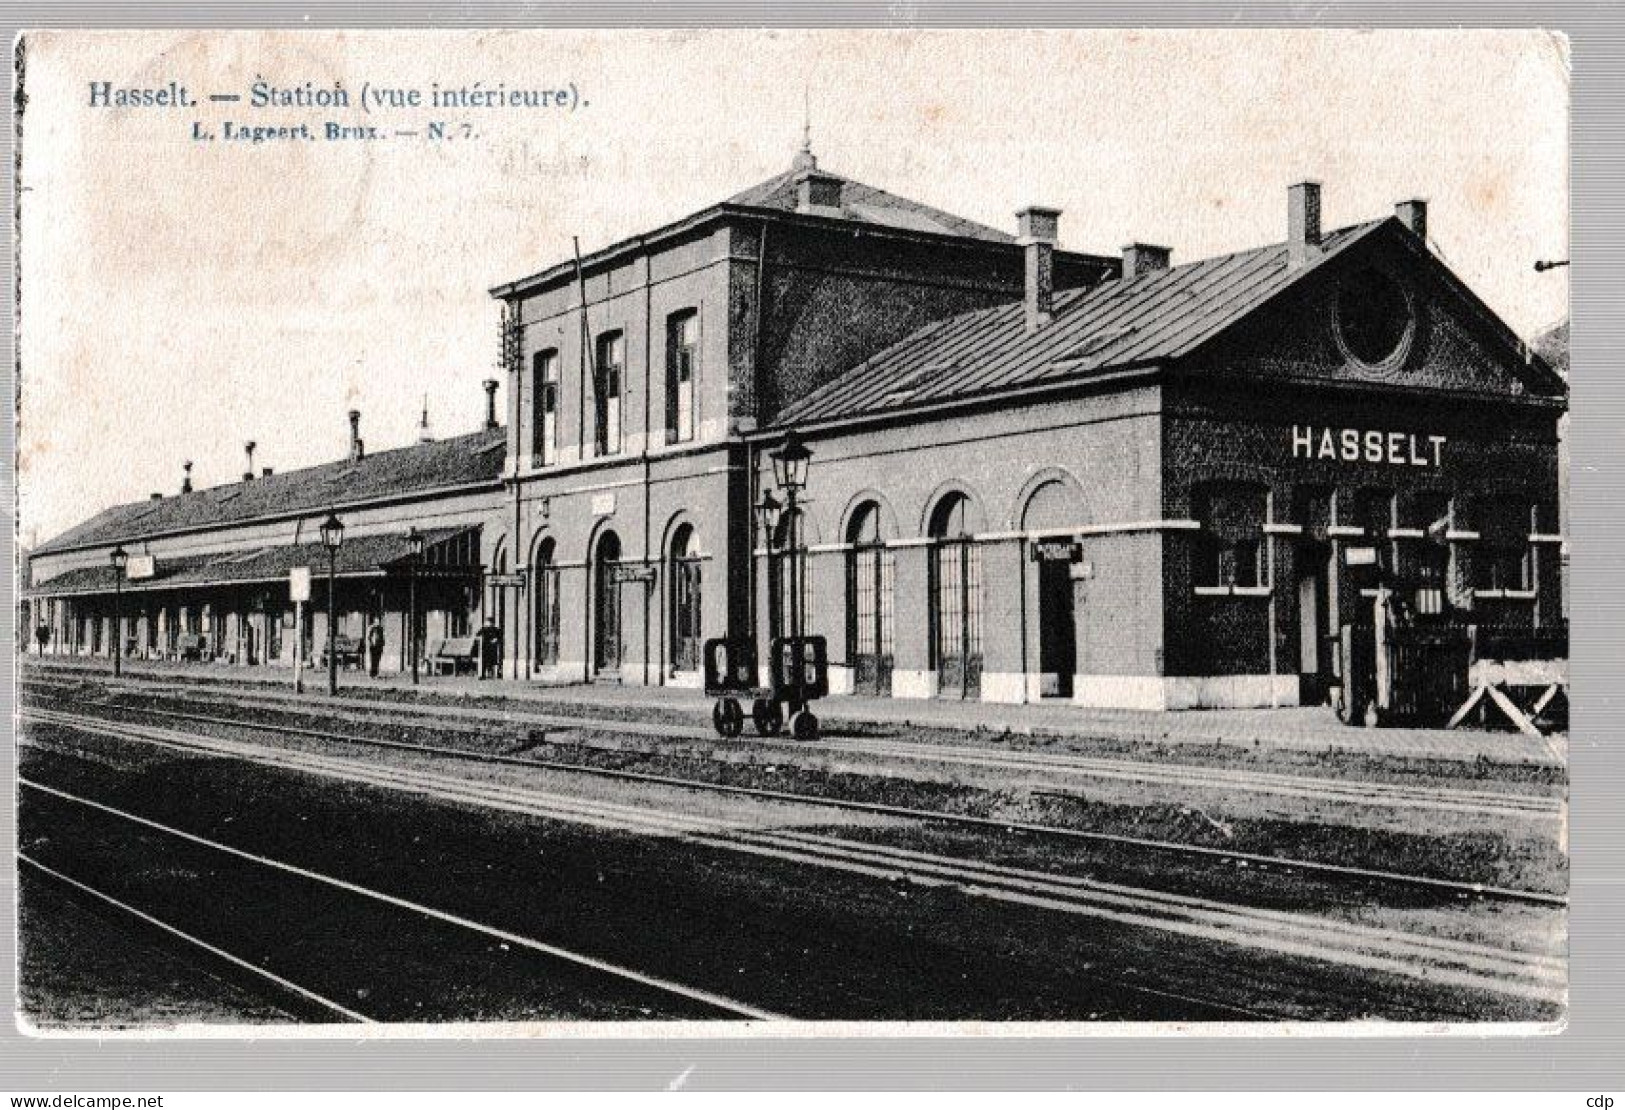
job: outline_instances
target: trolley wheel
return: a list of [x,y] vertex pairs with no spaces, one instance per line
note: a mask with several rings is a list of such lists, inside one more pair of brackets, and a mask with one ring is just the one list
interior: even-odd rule
[[743,725],[743,711],[738,701],[731,697],[718,698],[713,707],[713,726],[720,736],[731,739],[740,735]]
[[769,699],[755,699],[752,709],[752,718],[758,734],[764,737],[776,736],[784,726],[784,715],[779,703]]
[[799,741],[808,741],[818,738],[818,720],[810,709],[803,708],[791,715],[789,722],[792,737]]

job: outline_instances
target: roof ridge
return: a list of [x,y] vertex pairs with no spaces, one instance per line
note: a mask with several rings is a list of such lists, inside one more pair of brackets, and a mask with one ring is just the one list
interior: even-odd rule
[[[775,419],[776,424],[838,419],[876,410],[901,408],[989,393],[1016,386],[1185,354],[1207,337],[1229,325],[1393,218],[1383,217],[1331,229],[1321,239],[1326,249],[1300,268],[1280,265],[1289,243],[1281,241],[1197,259],[1126,279],[1120,276],[1055,292],[1054,324],[1034,333],[1019,326],[1023,298],[1019,296],[930,322],[784,408]],[[920,378],[905,390],[897,385],[925,364],[945,361],[961,361],[966,372],[943,380]],[[1180,315],[1197,303],[1206,306],[1197,316]],[[1055,371],[1059,363],[1067,363],[1066,374]],[[894,394],[902,404],[883,403]]]

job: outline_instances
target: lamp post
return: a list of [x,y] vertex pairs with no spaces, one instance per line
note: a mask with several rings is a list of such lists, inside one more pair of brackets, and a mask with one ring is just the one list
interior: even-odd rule
[[424,537],[414,526],[410,529],[407,537],[409,556],[409,595],[408,634],[412,681],[415,686],[419,683],[419,664],[417,626],[416,580],[420,561],[424,550]]
[[803,444],[795,431],[791,429],[780,448],[770,452],[776,483],[785,495],[784,513],[787,526],[786,545],[790,560],[791,620],[791,636],[796,641],[798,654],[803,633],[802,590],[800,560],[799,513],[798,498],[805,486],[811,451]]
[[768,580],[770,592],[769,605],[769,614],[777,600],[771,596],[771,591],[776,585],[776,579],[771,575],[772,559],[776,552],[775,543],[776,530],[783,506],[774,496],[771,490],[765,490],[755,510],[763,538],[763,547],[768,556],[770,571]]
[[344,525],[333,512],[320,527],[321,541],[329,556],[328,634],[329,695],[336,696],[338,688],[337,681],[336,631],[337,621],[336,592],[336,558],[343,541]]
[[122,584],[128,564],[128,552],[119,544],[111,553],[110,558],[115,574],[115,604],[111,650],[113,661],[113,672],[115,677],[121,676],[122,636]]

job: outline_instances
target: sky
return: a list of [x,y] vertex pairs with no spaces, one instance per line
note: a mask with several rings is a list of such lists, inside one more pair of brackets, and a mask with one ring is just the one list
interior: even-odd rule
[[[347,445],[347,410],[359,408],[369,452],[413,442],[424,401],[439,436],[474,430],[483,416],[482,379],[496,375],[499,311],[488,289],[570,258],[572,235],[586,252],[690,214],[788,168],[807,121],[823,168],[1013,233],[1015,210],[1030,203],[1060,207],[1063,248],[1113,254],[1131,240],[1171,245],[1177,263],[1284,239],[1288,184],[1319,179],[1326,228],[1387,215],[1398,200],[1425,197],[1435,251],[1522,336],[1567,316],[1568,269],[1534,273],[1534,261],[1568,257],[1568,50],[1563,37],[1542,32],[1203,31],[1179,32],[56,32],[27,39],[21,151],[19,533],[25,544],[45,540],[111,504],[178,491],[187,458],[199,487],[237,480],[251,439],[257,467],[294,468],[340,457]],[[575,108],[361,109],[362,88],[474,87],[575,90]],[[378,126],[385,140],[226,142],[225,126]],[[253,106],[253,84],[346,89],[349,108]],[[124,89],[186,88],[192,107],[91,105],[93,83]],[[431,120],[446,121],[448,139],[425,138]]]

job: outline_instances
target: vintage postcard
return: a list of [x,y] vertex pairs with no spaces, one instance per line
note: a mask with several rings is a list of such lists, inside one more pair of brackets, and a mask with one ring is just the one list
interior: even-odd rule
[[1554,1032],[1565,1023],[1568,978],[1568,43],[1550,32],[1217,31],[38,32],[17,40],[19,424],[18,1022],[31,1035],[397,1033],[1197,1032]]

